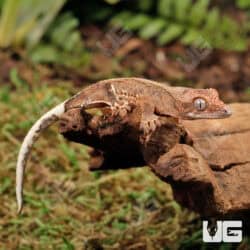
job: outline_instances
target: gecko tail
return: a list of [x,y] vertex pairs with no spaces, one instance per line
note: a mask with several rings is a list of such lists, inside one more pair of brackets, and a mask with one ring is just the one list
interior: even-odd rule
[[44,130],[47,128],[60,118],[60,117],[65,111],[65,105],[66,101],[63,102],[50,110],[46,113],[38,120],[35,123],[28,132],[24,139],[19,152],[18,157],[16,168],[16,195],[18,210],[18,214],[20,214],[22,209],[23,203],[23,185],[24,173],[27,162],[28,157],[31,151],[33,145],[38,138],[42,132]]

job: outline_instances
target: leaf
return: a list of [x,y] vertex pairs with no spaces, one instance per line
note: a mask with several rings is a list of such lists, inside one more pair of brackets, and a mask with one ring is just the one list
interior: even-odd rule
[[172,11],[173,9],[173,5],[174,1],[172,0],[158,0],[158,4],[157,9],[158,14],[163,17],[169,17],[174,14],[173,13]]
[[3,177],[2,182],[0,188],[0,194],[2,194],[6,192],[9,188],[10,186],[11,188],[12,183],[11,179],[8,177]]
[[246,9],[250,8],[250,1],[248,0],[236,0],[236,3],[237,7],[244,9]]
[[38,46],[37,47],[30,51],[30,57],[33,62],[40,63],[54,63],[58,62],[60,57],[58,52],[54,46],[42,44]]
[[189,19],[192,24],[196,26],[201,25],[202,21],[206,18],[207,13],[208,5],[210,1],[208,0],[197,0],[193,6],[192,7]]
[[20,78],[17,68],[12,68],[10,72],[10,79],[13,84],[14,84],[17,89],[20,89],[27,86],[27,82],[26,82],[22,79]]
[[228,41],[224,42],[224,49],[229,50],[229,51],[232,50],[240,52],[245,51],[247,49],[247,45],[248,45],[246,40],[239,38],[235,38],[231,40],[229,39]]
[[220,23],[220,19],[219,12],[218,8],[214,8],[210,10],[208,14],[206,19],[206,23],[204,27],[205,30],[209,31],[209,32],[213,30],[218,29],[218,23]]
[[116,219],[116,221],[115,219],[112,223],[112,227],[114,228],[122,231],[126,229],[127,227],[127,223],[125,222],[121,222]]
[[185,35],[181,38],[181,42],[186,45],[190,45],[196,41],[201,37],[201,35],[198,31],[194,29],[191,29],[187,31]]
[[111,19],[110,24],[116,26],[124,26],[125,22],[130,19],[133,15],[131,12],[127,11],[122,11],[122,12],[116,15]]
[[10,86],[8,85],[6,86],[1,87],[0,92],[0,101],[4,103],[8,103],[10,100],[10,95],[11,91],[10,90]]
[[64,245],[64,250],[75,250],[75,248],[73,244],[68,240],[64,237],[62,238],[65,246]]
[[154,20],[153,20],[148,24],[140,30],[139,35],[144,39],[149,39],[155,36],[160,33],[160,32],[166,24],[164,20],[160,19],[156,19]]
[[0,0],[0,12],[2,10],[2,6],[3,6],[5,0]]
[[186,20],[187,16],[187,12],[188,14],[189,12],[192,7],[192,0],[184,0],[186,1],[180,0],[176,0],[174,3],[175,15],[177,19],[178,20],[182,21]]
[[77,31],[72,31],[69,35],[67,39],[66,39],[64,44],[63,45],[63,49],[68,52],[72,52],[77,49],[77,47],[81,41],[80,33]]
[[158,44],[162,45],[170,42],[174,40],[180,36],[183,33],[184,29],[183,27],[177,24],[172,24],[168,26],[165,31],[161,34],[160,35],[157,40]]
[[221,21],[220,24],[220,30],[225,33],[223,34],[228,34],[230,36],[238,32],[238,28],[239,28],[235,21],[234,21],[230,18],[226,16],[223,16]]
[[147,24],[151,21],[151,18],[148,16],[144,14],[139,14],[134,16],[133,16],[125,22],[125,25],[126,29],[131,30],[135,30],[139,29]]
[[[54,25],[51,29],[51,31],[48,35],[50,38],[53,44],[57,45],[57,46],[62,48],[65,50],[69,51],[74,48],[81,39],[76,39],[81,37],[80,36],[79,32],[75,30],[78,26],[79,24],[78,20],[71,15],[71,13],[64,13],[60,18]],[[72,44],[72,46],[67,44],[69,39],[73,39],[71,41],[71,44],[74,40],[76,42]],[[74,37],[74,39],[71,38],[72,34]],[[73,33],[77,33],[79,35],[77,35]]]
[[107,2],[109,4],[116,4],[120,2],[120,0],[105,0],[105,2]]
[[0,18],[0,47],[6,47],[10,46],[13,38],[14,37],[16,28],[18,13],[20,5],[20,0],[5,0],[3,4],[1,13]]
[[27,39],[27,43],[29,47],[34,47],[41,39],[44,34],[59,12],[61,8],[62,8],[66,1],[67,0],[54,0],[51,5],[48,5],[48,8],[46,12],[42,16],[37,23],[36,27],[28,34]]
[[154,0],[145,0],[141,1],[138,1],[137,5],[138,5],[139,10],[144,11],[142,12],[146,12],[149,11],[152,7],[154,3]]

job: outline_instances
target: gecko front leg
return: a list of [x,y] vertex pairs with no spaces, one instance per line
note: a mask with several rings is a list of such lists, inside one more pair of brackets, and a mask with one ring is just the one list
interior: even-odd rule
[[155,107],[152,103],[148,102],[145,100],[141,101],[140,100],[136,106],[138,116],[140,116],[139,129],[142,133],[142,135],[140,139],[142,143],[146,143],[148,142],[150,137],[152,134],[156,129],[158,127],[161,125],[161,121],[157,115],[155,113]]

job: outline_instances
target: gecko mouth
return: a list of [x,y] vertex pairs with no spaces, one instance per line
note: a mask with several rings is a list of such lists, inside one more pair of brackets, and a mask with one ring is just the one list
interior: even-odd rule
[[187,115],[188,118],[191,119],[221,119],[230,117],[232,114],[232,112],[230,108],[228,107],[225,108],[212,113],[204,112],[194,113],[196,112],[189,112]]

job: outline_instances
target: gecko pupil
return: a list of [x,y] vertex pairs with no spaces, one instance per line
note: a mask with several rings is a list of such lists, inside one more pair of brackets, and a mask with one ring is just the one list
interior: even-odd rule
[[206,109],[206,101],[202,98],[198,98],[194,100],[194,106],[198,111],[202,111]]

